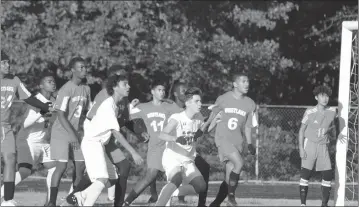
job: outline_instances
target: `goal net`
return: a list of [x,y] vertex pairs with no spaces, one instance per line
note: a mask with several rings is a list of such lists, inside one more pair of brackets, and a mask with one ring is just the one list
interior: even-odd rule
[[359,188],[358,183],[359,177],[358,168],[358,160],[359,156],[358,149],[359,123],[358,119],[359,93],[358,82],[359,78],[358,59],[358,21],[346,21],[342,23],[341,49],[340,60],[339,96],[338,100],[339,122],[339,127],[340,133],[337,141],[336,150],[335,190],[334,194],[335,200],[335,206],[354,205],[358,206],[358,194]]

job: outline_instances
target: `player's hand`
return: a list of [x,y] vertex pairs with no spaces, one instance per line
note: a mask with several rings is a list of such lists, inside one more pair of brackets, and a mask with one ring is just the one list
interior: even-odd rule
[[256,151],[253,145],[252,144],[248,144],[248,149],[251,154],[254,155],[256,154]]
[[144,143],[147,143],[149,141],[150,137],[148,133],[146,132],[142,132],[141,135],[145,140],[144,139]]
[[195,133],[193,138],[194,140],[195,143],[198,139],[199,138],[203,135],[204,132],[200,129],[198,129]]
[[140,165],[143,163],[143,160],[141,156],[136,152],[137,153],[133,153],[132,155],[133,161],[134,159],[135,164]]
[[300,148],[300,156],[302,159],[306,159],[307,155],[304,149],[305,148]]
[[131,103],[132,106],[135,107],[140,103],[139,99],[136,98],[132,100]]
[[181,136],[177,138],[176,141],[176,142],[180,144],[185,145],[187,144],[187,140],[185,136]]

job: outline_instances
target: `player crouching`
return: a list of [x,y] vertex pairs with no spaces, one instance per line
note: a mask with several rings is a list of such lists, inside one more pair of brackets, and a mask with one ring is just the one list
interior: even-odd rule
[[[201,90],[197,88],[190,88],[185,92],[186,100],[185,104],[186,108],[183,112],[174,114],[170,117],[166,126],[160,134],[159,138],[166,141],[166,148],[163,154],[162,163],[169,183],[164,186],[157,201],[156,206],[164,206],[168,201],[175,190],[179,188],[179,191],[178,196],[192,194],[198,194],[204,192],[206,189],[206,182],[197,168],[194,162],[196,149],[195,145],[198,137],[199,137],[197,132],[203,124],[203,120],[197,119],[195,115],[200,112],[201,106]],[[178,187],[183,184],[180,188]]]
[[108,160],[104,145],[108,143],[112,133],[122,146],[130,152],[136,164],[140,164],[144,161],[135,150],[128,143],[120,132],[120,127],[117,120],[117,112],[119,109],[118,105],[122,98],[128,96],[129,88],[128,81],[125,75],[114,75],[109,78],[106,87],[107,93],[111,96],[104,100],[97,110],[96,114],[88,124],[88,127],[85,128],[84,136],[81,147],[85,161],[87,172],[92,183],[88,188],[75,194],[77,198],[79,193],[83,199],[78,199],[80,206],[93,206],[102,191],[108,183],[109,177],[108,167],[109,163],[106,159]]

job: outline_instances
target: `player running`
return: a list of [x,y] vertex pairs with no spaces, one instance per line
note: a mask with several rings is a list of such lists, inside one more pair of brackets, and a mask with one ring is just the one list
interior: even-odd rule
[[71,59],[69,66],[72,72],[72,79],[67,82],[58,92],[54,107],[57,111],[57,117],[52,127],[50,144],[52,149],[51,154],[51,159],[56,160],[56,168],[51,181],[50,200],[47,206],[55,206],[58,192],[58,188],[61,178],[67,167],[68,160],[74,160],[75,173],[76,177],[74,180],[74,187],[78,184],[85,170],[85,165],[83,156],[80,147],[81,139],[78,131],[82,121],[81,117],[90,104],[90,89],[88,85],[84,83],[86,72],[85,62],[81,57],[76,57]]
[[1,152],[4,159],[4,195],[4,202],[0,205],[5,206],[15,206],[15,202],[13,200],[15,187],[15,183],[16,147],[14,135],[11,127],[10,120],[10,108],[16,95],[20,99],[24,100],[28,104],[34,107],[41,109],[40,113],[44,114],[50,111],[53,111],[49,104],[45,104],[33,96],[31,94],[25,87],[18,77],[10,74],[9,56],[3,51],[1,51],[1,72],[0,70],[1,88]]
[[[82,199],[78,200],[80,206],[93,206],[104,187],[107,185],[109,177],[107,156],[104,145],[110,140],[112,134],[131,154],[136,164],[141,164],[143,161],[139,154],[137,153],[125,139],[120,132],[120,127],[117,120],[118,106],[122,98],[128,96],[129,88],[128,82],[126,76],[113,75],[108,79],[106,89],[110,97],[109,97],[101,103],[95,115],[85,128],[85,135],[81,145],[85,160],[88,175],[92,181],[92,184],[85,190],[81,192],[75,193],[76,198],[82,197]],[[126,162],[128,167],[129,163],[124,157],[117,167],[121,168],[121,162]]]
[[164,206],[169,200],[176,189],[182,184],[183,184],[182,188],[186,188],[186,190],[179,190],[179,196],[182,196],[181,192],[185,192],[186,194],[198,194],[204,192],[206,189],[206,184],[201,174],[195,165],[194,161],[195,157],[196,149],[195,145],[197,140],[201,135],[198,135],[198,132],[204,124],[204,120],[198,119],[195,115],[199,113],[201,109],[201,91],[197,88],[190,88],[185,92],[186,100],[185,102],[186,110],[179,113],[172,114],[163,130],[160,134],[159,138],[166,141],[166,148],[163,153],[162,159],[162,163],[169,183],[165,185],[161,191],[159,198],[155,206]]
[[[36,107],[28,106],[23,124],[16,137],[16,145],[18,169],[15,176],[15,186],[32,174],[38,165],[41,164],[48,170],[47,180],[47,187],[48,187],[46,203],[48,202],[50,191],[51,177],[55,169],[55,164],[50,158],[50,146],[49,142],[50,140],[51,118],[51,114],[42,115]],[[40,79],[39,87],[40,91],[35,97],[44,103],[51,103],[54,101],[52,96],[56,89],[55,80],[52,74],[48,73],[44,73]],[[2,185],[1,192],[2,197],[4,194],[4,188]]]
[[[232,76],[233,86],[233,90],[226,93],[218,97],[215,104],[222,115],[219,123],[217,119],[213,119],[213,122],[217,122],[215,137],[215,142],[218,149],[218,154],[221,162],[224,162],[226,166],[226,176],[225,181],[223,181],[215,200],[209,206],[220,206],[220,205],[228,195],[228,201],[230,205],[236,206],[237,204],[235,197],[235,191],[237,187],[240,173],[244,163],[243,154],[243,149],[244,139],[242,133],[244,127],[244,134],[248,145],[248,149],[253,156],[255,154],[255,150],[252,144],[251,135],[251,129],[257,126],[257,121],[255,115],[256,105],[252,99],[246,96],[249,86],[249,80],[247,75],[243,73],[239,73]],[[212,129],[210,125],[209,130]]]
[[156,180],[157,174],[164,171],[161,160],[163,152],[165,148],[165,141],[158,139],[159,135],[163,128],[165,123],[170,115],[181,110],[176,104],[172,103],[168,103],[163,101],[165,94],[165,87],[166,83],[161,80],[155,80],[152,84],[151,89],[151,93],[153,97],[152,101],[146,103],[142,103],[137,106],[131,110],[130,115],[131,119],[140,119],[144,120],[149,136],[149,141],[147,155],[147,170],[144,178],[137,183],[133,190],[131,190],[125,201],[125,205],[128,206],[151,184],[151,197],[149,202],[153,201],[157,201]]
[[332,175],[332,169],[330,157],[328,149],[329,140],[328,139],[328,134],[332,126],[335,126],[334,122],[337,116],[337,110],[333,107],[328,107],[327,105],[332,92],[330,88],[326,86],[318,86],[314,89],[313,93],[317,101],[317,105],[306,110],[304,114],[299,132],[299,145],[301,161],[300,197],[301,201],[301,206],[305,206],[308,189],[308,185],[312,170],[316,165],[316,171],[322,171],[322,182],[321,186],[322,194],[322,206],[327,206],[330,195]]

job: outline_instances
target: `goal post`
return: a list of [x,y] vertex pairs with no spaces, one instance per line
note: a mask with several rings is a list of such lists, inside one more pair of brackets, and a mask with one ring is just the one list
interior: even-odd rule
[[[340,56],[340,68],[338,100],[339,124],[339,128],[340,130],[338,139],[336,144],[335,185],[334,200],[335,198],[335,206],[344,206],[347,199],[346,192],[354,194],[353,195],[350,200],[357,200],[358,196],[357,181],[358,183],[358,153],[357,149],[358,145],[358,123],[351,124],[351,117],[357,120],[358,112],[358,94],[358,53],[356,44],[358,36],[357,32],[358,28],[358,21],[344,21],[342,24],[341,47]],[[355,151],[348,158],[348,144],[350,148],[354,144]],[[351,167],[347,165],[348,159],[354,157],[352,167],[355,169],[350,169]],[[347,181],[352,183],[352,189],[347,189]],[[348,180],[347,176],[348,172],[353,178]]]

